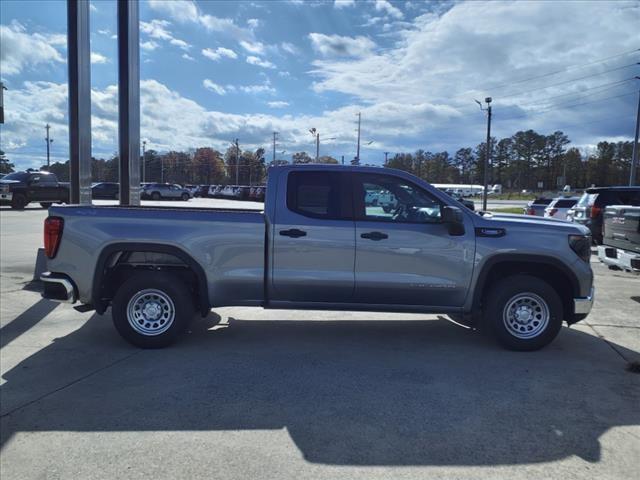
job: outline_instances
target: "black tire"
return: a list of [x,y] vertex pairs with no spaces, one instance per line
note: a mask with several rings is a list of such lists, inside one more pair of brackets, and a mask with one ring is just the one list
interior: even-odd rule
[[190,197],[189,198],[189,194],[185,193],[184,192],[181,196],[182,201],[188,201]]
[[[554,340],[561,329],[563,316],[563,309],[561,300],[553,287],[545,281],[533,276],[520,274],[503,278],[492,287],[484,299],[483,319],[485,327],[489,329],[498,342],[507,349],[519,351],[533,351],[543,348]],[[521,307],[522,320],[518,319],[516,312]]]
[[51,207],[52,206],[52,202],[41,202],[40,204],[42,208],[47,209]]
[[[152,272],[139,272],[129,279],[118,289],[112,303],[112,317],[114,325],[122,337],[130,343],[141,348],[163,348],[173,343],[184,331],[193,317],[195,312],[194,299],[186,285],[171,274]],[[160,314],[152,319],[144,316],[142,307],[149,305],[153,308],[159,308]],[[134,314],[129,322],[130,301]],[[135,300],[144,301],[144,297],[150,299],[142,305]],[[160,323],[164,321],[168,322],[169,326]],[[173,317],[169,314],[173,306]],[[136,322],[141,324],[134,328]],[[139,308],[135,310],[136,302]],[[144,329],[147,333],[139,331]],[[156,303],[157,307],[152,306]]]
[[14,209],[19,210],[23,210],[26,206],[28,203],[27,199],[25,195],[20,193],[17,193],[13,195],[11,203],[11,208]]
[[161,199],[161,196],[159,192],[153,192],[151,195],[151,199],[156,201]]

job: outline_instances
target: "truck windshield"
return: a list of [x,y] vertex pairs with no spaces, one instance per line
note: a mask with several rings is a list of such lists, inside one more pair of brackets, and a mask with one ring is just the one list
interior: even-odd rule
[[15,172],[5,176],[2,180],[11,180],[24,181],[28,180],[29,177],[29,173],[25,172]]
[[596,197],[597,198],[598,194],[594,194],[584,193],[578,202],[576,206],[581,207],[585,207],[593,205],[595,202]]

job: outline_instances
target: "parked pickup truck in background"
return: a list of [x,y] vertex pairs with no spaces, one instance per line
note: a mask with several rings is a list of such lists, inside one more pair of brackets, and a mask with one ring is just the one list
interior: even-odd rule
[[[69,206],[51,208],[45,223],[45,247],[48,271],[42,275],[45,298],[87,304],[101,314],[110,306],[114,325],[126,340],[141,347],[163,347],[176,340],[196,311],[205,317],[214,306],[258,306],[273,308],[445,313],[462,323],[490,330],[505,347],[517,350],[536,350],[554,340],[564,320],[571,324],[585,318],[591,308],[593,296],[589,229],[558,220],[512,215],[476,214],[433,186],[407,173],[387,168],[307,165],[273,167],[269,170],[265,211],[155,207]],[[366,201],[371,192],[396,199],[387,209]]]
[[0,180],[0,204],[9,205],[15,209],[22,209],[32,202],[38,202],[44,208],[48,208],[54,203],[69,203],[69,188],[68,184],[60,183],[55,174],[44,171],[28,171],[26,172],[15,172],[7,175]]
[[640,272],[640,206],[617,205],[619,206],[606,206],[604,214],[603,245],[598,246],[598,256],[601,262],[611,267],[618,268],[629,271]]

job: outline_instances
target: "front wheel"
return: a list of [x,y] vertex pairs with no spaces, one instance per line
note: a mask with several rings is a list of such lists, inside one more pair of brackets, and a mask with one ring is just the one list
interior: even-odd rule
[[563,310],[561,300],[553,287],[539,278],[527,275],[514,275],[501,280],[490,290],[485,299],[484,312],[484,321],[500,344],[511,350],[524,351],[531,351],[540,349],[552,342],[558,334],[562,326]]
[[157,192],[153,192],[151,196],[151,199],[156,201],[161,199],[161,197],[160,193]]
[[117,330],[123,338],[133,345],[143,348],[162,348],[171,344],[183,333],[195,312],[193,297],[186,285],[170,274],[153,272],[142,272],[135,275],[124,283],[117,291],[112,303],[112,319]]
[[188,201],[190,197],[189,198],[189,194],[185,193],[184,192],[181,196],[181,199],[184,201]]
[[22,194],[14,194],[11,203],[11,208],[14,209],[18,210],[22,210],[25,208],[28,203],[26,196]]

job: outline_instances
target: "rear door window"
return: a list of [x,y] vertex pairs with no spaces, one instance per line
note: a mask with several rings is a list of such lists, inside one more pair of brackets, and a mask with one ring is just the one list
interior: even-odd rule
[[289,173],[287,181],[287,208],[292,211],[308,217],[327,219],[351,219],[351,200],[345,185],[346,175],[339,172],[299,171],[294,171]]

